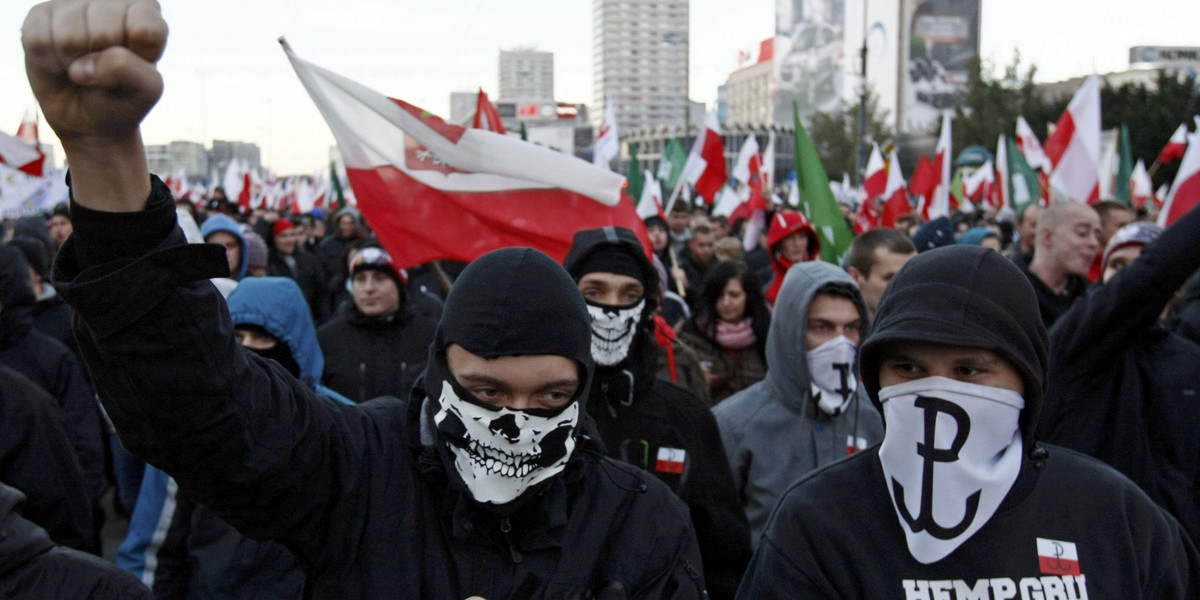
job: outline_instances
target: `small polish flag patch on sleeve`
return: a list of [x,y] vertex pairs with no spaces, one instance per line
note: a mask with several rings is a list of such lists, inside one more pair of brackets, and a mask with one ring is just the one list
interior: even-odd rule
[[1081,575],[1076,545],[1075,543],[1041,538],[1036,538],[1041,573],[1051,575],[1070,575],[1077,576]]
[[861,437],[857,437],[850,434],[847,438],[847,455],[851,455],[866,448],[867,446],[867,440]]
[[682,449],[664,447],[660,447],[657,454],[656,469],[659,472],[677,474],[683,474],[686,459],[686,451]]

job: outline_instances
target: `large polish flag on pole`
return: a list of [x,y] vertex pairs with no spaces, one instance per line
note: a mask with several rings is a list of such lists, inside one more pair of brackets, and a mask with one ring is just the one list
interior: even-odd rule
[[615,108],[611,94],[607,96],[605,111],[598,135],[594,143],[593,156],[593,164],[611,170],[611,163],[619,154],[619,136],[615,112]]
[[1051,168],[1051,163],[1032,128],[1023,117],[1019,115],[1016,126],[1016,142],[1018,146],[1030,167],[1048,172]]
[[707,113],[703,130],[694,143],[684,167],[683,176],[710,205],[727,182],[728,177],[724,151],[724,144],[715,110]]
[[1157,222],[1160,226],[1165,228],[1200,203],[1200,132],[1188,135],[1187,148],[1174,181],[1159,213]]
[[1094,74],[1089,77],[1075,94],[1057,123],[1054,133],[1046,140],[1045,151],[1053,166],[1049,181],[1051,187],[1073,201],[1092,203],[1099,199],[1099,162],[1101,151],[1101,129],[1100,78]]
[[922,217],[927,221],[943,216],[949,216],[950,202],[951,165],[953,161],[952,150],[952,124],[949,112],[943,112],[941,130],[933,165],[937,183],[933,191],[931,200],[924,203],[921,209]]
[[360,209],[401,269],[439,259],[470,261],[487,252],[507,246],[532,246],[561,261],[570,247],[575,231],[613,225],[631,228],[649,248],[643,224],[630,200],[622,200],[623,176],[563,153],[486,130],[456,126],[405,102],[388,97],[351,80],[298,58],[281,38],[281,44],[299,78],[330,127],[340,149]]

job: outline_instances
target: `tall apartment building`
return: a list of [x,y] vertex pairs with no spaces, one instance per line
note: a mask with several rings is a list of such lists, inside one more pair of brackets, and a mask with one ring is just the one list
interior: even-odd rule
[[613,97],[619,132],[650,126],[684,127],[689,111],[688,89],[689,55],[689,0],[593,0],[593,81],[594,98],[590,113],[593,125],[598,126],[603,117],[607,96]]
[[501,50],[499,54],[499,95],[493,100],[554,102],[553,53],[529,48],[516,48],[511,50]]
[[169,145],[169,153],[173,171],[182,168],[187,178],[207,178],[210,174],[208,168],[208,153],[203,144],[189,141],[172,141]]

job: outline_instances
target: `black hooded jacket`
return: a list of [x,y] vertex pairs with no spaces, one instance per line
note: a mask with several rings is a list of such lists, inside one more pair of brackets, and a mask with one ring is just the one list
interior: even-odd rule
[[0,363],[26,376],[56,399],[64,414],[66,429],[93,499],[99,497],[105,486],[103,440],[98,406],[91,388],[72,352],[66,346],[33,328],[34,298],[26,261],[19,249],[3,244],[0,248]]
[[615,366],[597,367],[588,403],[588,412],[594,420],[610,456],[652,473],[669,486],[688,506],[700,546],[709,593],[714,598],[733,598],[751,553],[749,526],[739,500],[715,418],[707,406],[689,390],[657,376],[657,353],[652,316],[657,305],[658,275],[635,235],[628,229],[611,227],[578,232],[563,265],[578,280],[584,273],[579,270],[591,253],[603,247],[618,246],[634,257],[642,268],[646,305],[628,356]]
[[1200,540],[1200,396],[1200,343],[1156,325],[1160,314],[1175,293],[1200,266],[1200,210],[1190,210],[1143,250],[1141,255],[1105,284],[1092,287],[1050,330],[1051,354],[1048,401],[1037,430],[1044,440],[1083,452],[1111,465],[1131,479],[1179,520],[1194,540]]
[[18,490],[0,482],[0,598],[29,600],[57,598],[87,600],[153,600],[153,594],[130,573],[94,556],[56,545],[47,535],[44,530],[22,516],[20,511],[25,496]]
[[[454,484],[437,452],[441,438],[423,423],[424,397],[416,394],[408,403],[387,396],[359,405],[339,405],[320,399],[280,368],[250,358],[236,342],[222,298],[206,279],[228,268],[221,248],[187,244],[175,226],[170,191],[155,177],[149,204],[142,213],[99,213],[74,204],[75,231],[56,261],[53,280],[80,317],[76,333],[114,423],[129,449],[174,476],[181,488],[251,538],[280,540],[306,565],[308,597],[315,598],[522,598],[700,598],[703,588],[698,552],[685,507],[661,484],[638,471],[603,458],[584,440],[563,472],[520,510],[505,516],[474,503]],[[483,266],[469,303],[491,311],[454,326],[478,331],[483,341],[512,354],[535,328],[552,341],[562,328],[522,317],[540,300],[562,299],[563,271],[556,285],[543,267],[518,278],[519,269],[504,261]],[[555,353],[555,348],[533,342],[520,353]],[[451,319],[455,302],[448,299],[443,326]],[[485,349],[462,344],[477,355]]]
[[1200,583],[1200,556],[1177,521],[1151,501],[1138,487],[1105,464],[1065,448],[1035,444],[1034,433],[1048,369],[1047,338],[1033,291],[1018,268],[996,252],[979,247],[953,246],[921,253],[894,276],[881,300],[871,334],[860,348],[859,369],[867,393],[878,405],[881,360],[888,345],[900,341],[988,349],[1009,361],[1024,381],[1025,406],[1019,420],[1025,447],[1019,474],[1001,504],[981,527],[942,559],[923,564],[912,556],[882,467],[878,445],[800,478],[781,498],[748,570],[738,598],[758,599],[819,597],[860,599],[923,598],[1196,598]]
[[24,516],[42,527],[56,543],[92,553],[99,553],[98,539],[93,517],[91,497],[63,423],[63,412],[50,396],[33,382],[12,369],[0,366],[0,480],[23,491],[27,499]]

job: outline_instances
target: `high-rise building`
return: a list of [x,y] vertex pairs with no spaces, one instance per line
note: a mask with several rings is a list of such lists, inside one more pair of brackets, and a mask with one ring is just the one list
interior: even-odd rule
[[606,98],[612,96],[619,132],[650,126],[684,127],[689,113],[688,87],[689,83],[689,0],[593,0],[593,84],[594,96],[591,112],[593,124],[598,126],[605,112]]
[[234,158],[245,161],[250,169],[260,169],[260,150],[257,144],[244,142],[219,140],[213,140],[212,144],[210,165],[222,174]]
[[171,175],[172,167],[170,157],[170,147],[166,144],[145,144],[145,150],[147,159],[148,167],[150,171],[164,177]]
[[172,141],[169,145],[169,154],[173,172],[182,168],[187,178],[205,178],[209,176],[208,165],[208,153],[203,144],[189,141]]
[[553,53],[529,48],[516,48],[511,50],[501,50],[499,56],[499,92],[497,100],[520,101],[537,101],[554,102]]

